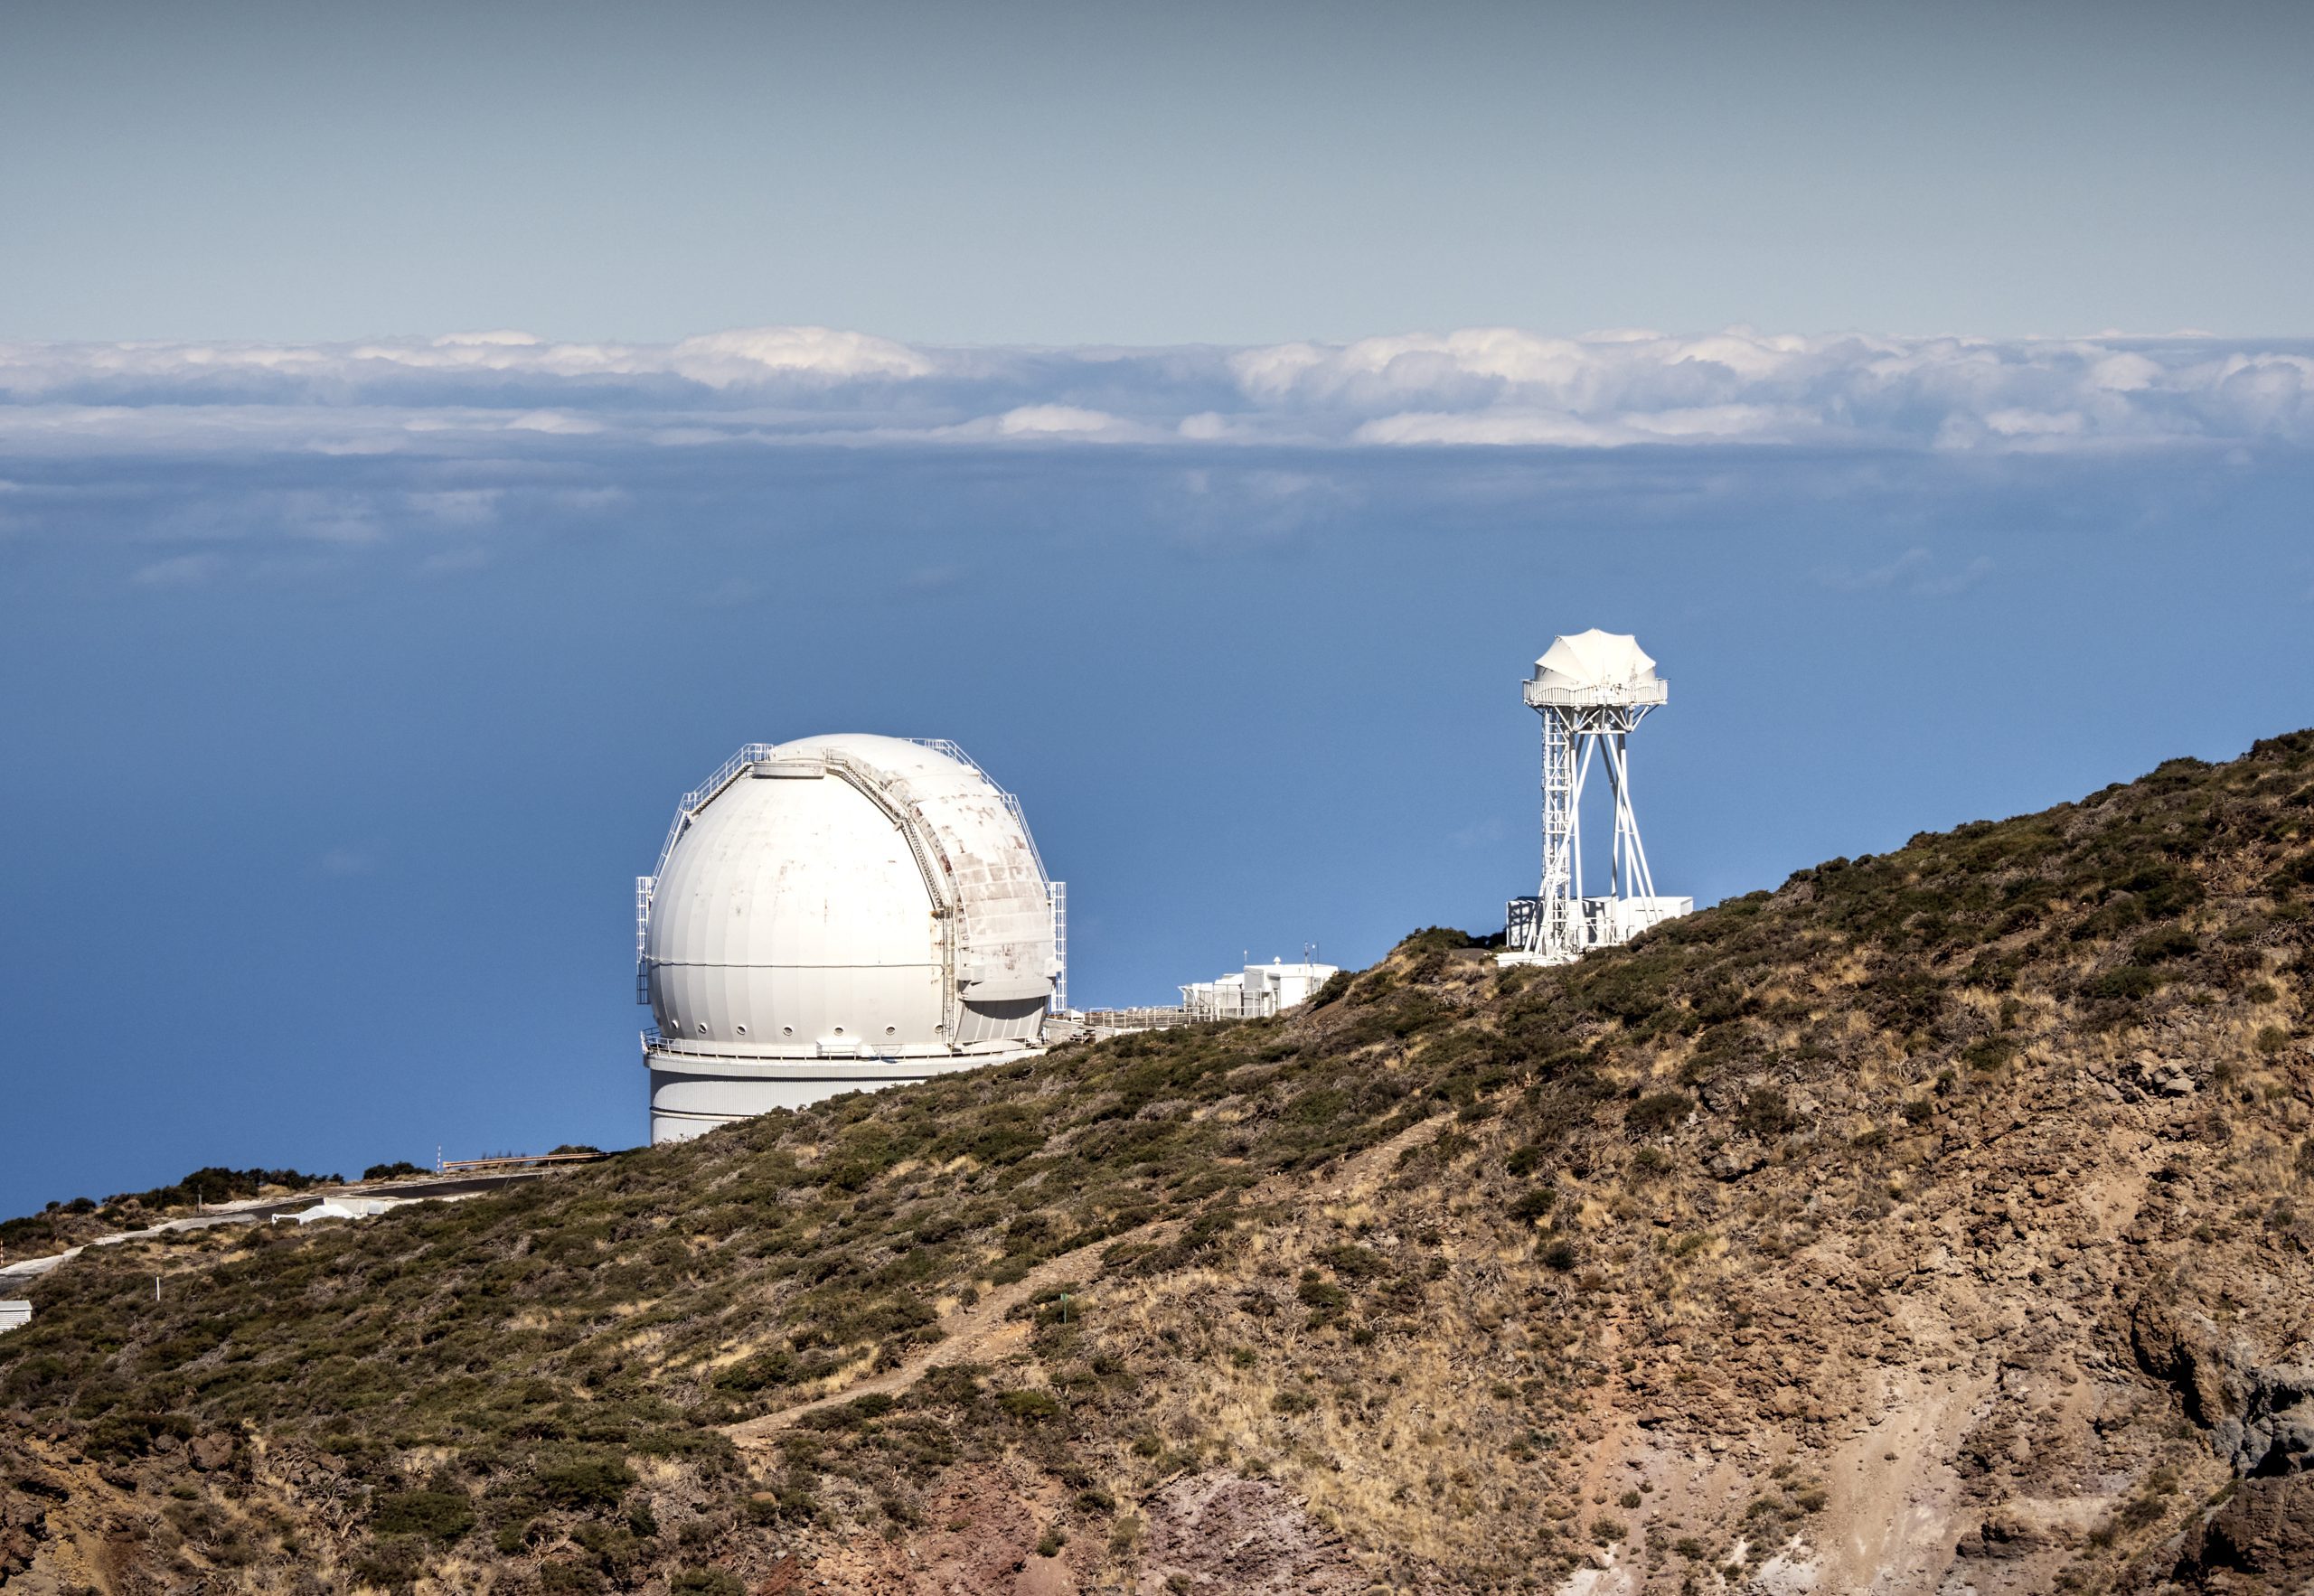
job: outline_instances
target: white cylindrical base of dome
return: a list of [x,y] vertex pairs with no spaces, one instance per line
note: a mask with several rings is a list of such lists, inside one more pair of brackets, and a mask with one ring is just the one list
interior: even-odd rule
[[872,1091],[1041,1053],[1041,1047],[1004,1046],[935,1056],[877,1058],[753,1059],[645,1047],[644,1059],[650,1076],[651,1142],[654,1145],[686,1140],[728,1123],[779,1109],[797,1109],[852,1091]]

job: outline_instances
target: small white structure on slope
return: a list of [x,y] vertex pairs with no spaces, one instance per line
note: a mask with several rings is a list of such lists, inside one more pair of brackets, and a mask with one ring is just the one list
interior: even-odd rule
[[643,1037],[654,1143],[682,1140],[738,1119],[1039,1051],[1048,1009],[1066,1008],[1063,885],[1049,879],[1018,803],[952,742],[841,734],[744,747],[682,803],[654,875],[637,878],[638,1000],[652,1006],[657,1028]]
[[1310,962],[1289,965],[1275,959],[1269,966],[1252,964],[1209,981],[1181,985],[1184,1017],[1190,1022],[1269,1017],[1306,1001],[1339,967]]
[[0,1300],[0,1332],[12,1330],[29,1323],[33,1317],[33,1305],[29,1300]]
[[293,1222],[301,1225],[322,1220],[375,1217],[404,1204],[404,1199],[348,1195],[339,1195],[322,1199],[312,1207],[273,1216],[274,1223]]
[[[1503,964],[1557,964],[1570,962],[1590,949],[1623,943],[1656,924],[1691,912],[1693,898],[1657,897],[1632,806],[1627,745],[1629,735],[1647,714],[1667,701],[1668,687],[1633,636],[1594,630],[1556,638],[1523,686],[1524,699],[1542,718],[1542,875],[1538,895],[1509,901]],[[1606,772],[1613,808],[1609,892],[1597,897],[1585,895],[1580,821],[1583,790],[1594,757]]]

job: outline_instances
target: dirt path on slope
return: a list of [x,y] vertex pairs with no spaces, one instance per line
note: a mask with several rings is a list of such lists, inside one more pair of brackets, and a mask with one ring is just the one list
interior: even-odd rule
[[[819,1397],[724,1428],[724,1432],[740,1446],[761,1445],[809,1413],[873,1394],[898,1394],[932,1369],[958,1364],[995,1361],[1025,1345],[1032,1327],[1028,1319],[1008,1319],[1010,1312],[1048,1288],[1081,1285],[1096,1276],[1107,1249],[1124,1244],[1161,1244],[1176,1238],[1184,1221],[1169,1219],[1151,1223],[1047,1260],[1019,1281],[990,1291],[971,1306],[956,1305],[936,1321],[944,1338],[899,1366]],[[1331,1173],[1312,1182],[1297,1175],[1272,1176],[1241,1194],[1240,1202],[1255,1206],[1289,1197],[1333,1202],[1356,1195],[1395,1168],[1400,1154],[1437,1136],[1449,1119],[1437,1114],[1341,1162]]]

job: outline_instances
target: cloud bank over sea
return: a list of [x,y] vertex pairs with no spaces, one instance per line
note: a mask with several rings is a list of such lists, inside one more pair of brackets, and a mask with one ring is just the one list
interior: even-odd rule
[[2064,454],[2314,444],[2314,341],[2106,335],[2045,340],[1619,331],[1563,338],[1503,327],[1243,348],[934,347],[813,326],[725,331],[663,344],[552,342],[514,331],[310,344],[239,343],[0,343],[0,458],[188,453],[549,456],[578,447],[823,445],[973,447],[1102,444],[1208,451],[1239,446],[1340,451],[1478,446],[1555,450],[1733,446],[1942,453]]

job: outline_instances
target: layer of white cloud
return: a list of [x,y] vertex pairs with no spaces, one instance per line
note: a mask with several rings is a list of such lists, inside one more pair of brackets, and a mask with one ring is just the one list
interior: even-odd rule
[[2001,341],[1959,337],[1764,334],[1742,328],[1688,337],[1628,329],[1566,338],[1501,327],[1244,349],[1077,350],[940,349],[814,326],[720,332],[664,345],[558,343],[508,330],[312,346],[240,343],[0,344],[0,457],[131,451],[462,455],[644,445],[921,444],[927,446],[1105,442],[1172,448],[1482,446],[1564,449],[1745,445],[2021,453],[2314,442],[2314,342],[2225,342],[2199,336]]
[[860,333],[814,327],[774,327],[721,333],[689,339],[674,345],[667,359],[670,370],[718,389],[738,386],[776,376],[802,376],[840,381],[867,377],[908,379],[929,377],[936,370],[930,359],[904,344]]

